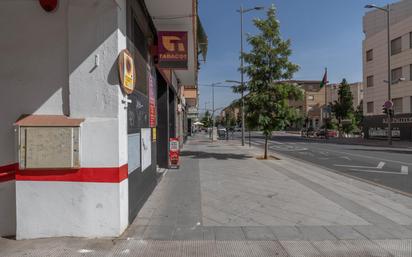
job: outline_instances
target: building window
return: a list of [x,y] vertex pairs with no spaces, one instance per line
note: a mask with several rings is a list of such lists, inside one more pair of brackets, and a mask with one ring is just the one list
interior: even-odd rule
[[314,100],[314,96],[312,95],[308,95],[308,100],[313,101]]
[[368,76],[367,79],[367,84],[366,82],[367,86],[368,87],[373,87],[374,85],[374,76],[372,75],[373,76]]
[[412,48],[412,32],[409,33],[410,44],[410,48]]
[[391,41],[391,55],[394,55],[400,53],[402,50],[402,38],[400,37],[397,38]]
[[403,98],[396,98],[392,100],[394,105],[393,104],[394,108],[394,112],[395,114],[399,114],[403,112]]
[[410,66],[410,79],[412,82],[412,63]]
[[410,96],[410,113],[412,113],[412,96]]
[[391,72],[391,76],[392,82],[391,84],[395,84],[399,82],[402,77],[402,67],[398,67],[400,68],[393,69]]
[[372,61],[373,59],[373,49],[369,50],[366,52],[366,60],[368,61]]
[[367,113],[373,113],[374,111],[374,102],[368,102],[367,105]]

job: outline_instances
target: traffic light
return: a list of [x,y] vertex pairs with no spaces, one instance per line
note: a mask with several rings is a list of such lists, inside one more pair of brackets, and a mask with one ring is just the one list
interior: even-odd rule
[[384,114],[388,115],[388,113],[389,109],[387,107],[383,106],[382,111]]
[[388,108],[384,106],[383,105],[382,111],[385,115],[394,116],[394,109],[392,108]]

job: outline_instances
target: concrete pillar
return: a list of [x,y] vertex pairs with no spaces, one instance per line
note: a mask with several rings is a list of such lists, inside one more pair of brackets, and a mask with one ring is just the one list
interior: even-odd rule
[[72,0],[67,2],[67,20],[60,29],[67,30],[67,45],[66,50],[68,66],[67,73],[69,85],[69,113],[71,117],[86,118],[81,128],[81,170],[75,171],[76,179],[68,179],[60,174],[56,177],[46,175],[34,181],[23,173],[18,176],[16,184],[17,222],[17,239],[45,237],[73,236],[88,237],[110,237],[120,235],[128,225],[128,190],[127,167],[127,116],[123,94],[119,86],[117,68],[117,57],[120,51],[126,47],[126,0],[104,0],[94,1]]

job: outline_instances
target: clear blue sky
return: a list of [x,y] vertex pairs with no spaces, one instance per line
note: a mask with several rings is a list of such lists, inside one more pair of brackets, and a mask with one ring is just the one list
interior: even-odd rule
[[[206,63],[201,65],[199,80],[199,85],[228,80],[240,80],[240,75],[238,71],[240,46],[240,17],[236,11],[242,3],[245,8],[259,5],[270,7],[273,3],[276,7],[281,26],[281,32],[284,39],[291,39],[293,52],[291,60],[300,66],[300,71],[295,74],[295,79],[321,80],[324,72],[324,67],[328,67],[328,79],[331,83],[338,82],[345,78],[350,82],[362,81],[362,41],[364,37],[362,30],[362,18],[366,10],[364,6],[369,3],[383,5],[396,1],[382,0],[263,0],[258,1],[248,0],[199,0],[199,14],[209,39],[209,49]],[[226,106],[239,96],[232,93],[230,88],[215,88],[215,108]],[[255,11],[244,15],[244,32],[251,34],[257,33],[252,24],[253,18],[265,16],[266,11]],[[200,113],[204,112],[205,102],[211,102],[211,88],[200,86]],[[212,105],[208,103],[206,108],[210,109]],[[245,52],[249,48],[245,42]]]

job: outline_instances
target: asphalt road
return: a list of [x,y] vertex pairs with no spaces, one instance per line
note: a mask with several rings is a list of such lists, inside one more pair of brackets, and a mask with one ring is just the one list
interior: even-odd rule
[[[332,170],[345,173],[360,178],[404,192],[412,194],[412,149],[404,148],[395,148],[340,144],[317,142],[293,135],[287,134],[275,134],[269,142],[269,146],[270,150],[296,159],[307,161]],[[251,138],[252,145],[264,148],[264,139],[260,134],[254,133]],[[246,137],[246,144],[248,144],[248,137]],[[235,137],[240,138],[237,132]]]

